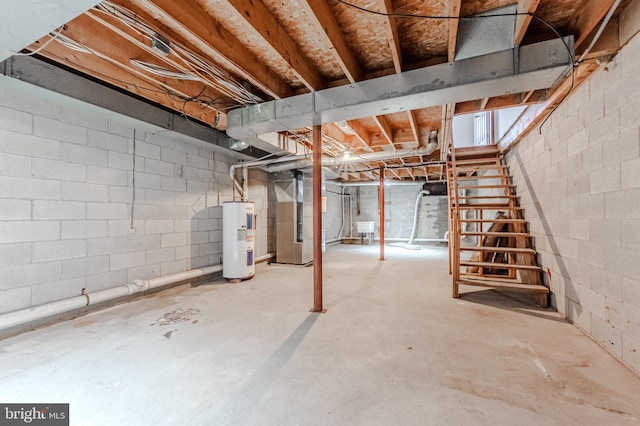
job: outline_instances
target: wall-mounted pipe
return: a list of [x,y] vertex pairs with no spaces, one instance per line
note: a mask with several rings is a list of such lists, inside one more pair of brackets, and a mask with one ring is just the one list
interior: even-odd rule
[[4,330],[75,310],[107,301],[143,292],[148,290],[183,281],[200,277],[222,271],[222,264],[209,267],[201,268],[147,280],[135,280],[131,283],[110,289],[82,295],[71,298],[0,315],[0,330]]

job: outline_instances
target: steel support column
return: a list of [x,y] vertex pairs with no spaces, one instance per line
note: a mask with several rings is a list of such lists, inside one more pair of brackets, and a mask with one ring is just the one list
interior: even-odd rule
[[314,303],[311,312],[324,312],[323,307],[323,267],[322,263],[323,259],[322,250],[322,139],[321,126],[317,125],[313,127],[313,156],[312,176],[313,196],[313,257],[314,279]]
[[385,199],[384,195],[385,187],[385,172],[384,165],[380,165],[379,196],[379,201],[380,223],[380,255],[379,260],[385,260],[384,249],[384,238],[385,208]]

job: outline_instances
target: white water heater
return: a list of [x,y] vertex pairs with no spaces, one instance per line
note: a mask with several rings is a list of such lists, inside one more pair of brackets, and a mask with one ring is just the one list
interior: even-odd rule
[[255,225],[254,220],[254,203],[250,202],[236,201],[223,203],[223,277],[230,280],[247,279],[251,278],[255,275],[254,244]]

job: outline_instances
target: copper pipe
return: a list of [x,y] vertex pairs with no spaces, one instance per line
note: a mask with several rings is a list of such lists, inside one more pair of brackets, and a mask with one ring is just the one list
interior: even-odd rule
[[385,181],[384,183],[385,174],[384,165],[381,165],[379,175],[380,173],[379,190],[379,200],[380,222],[380,255],[379,260],[385,260],[384,249],[384,225],[385,221],[384,216],[385,208],[384,187]]
[[322,252],[322,139],[321,126],[317,125],[313,127],[313,145],[312,158],[313,162],[312,169],[313,179],[312,183],[313,187],[313,257],[314,279],[314,302],[312,312],[323,312],[323,276],[322,263],[323,259]]

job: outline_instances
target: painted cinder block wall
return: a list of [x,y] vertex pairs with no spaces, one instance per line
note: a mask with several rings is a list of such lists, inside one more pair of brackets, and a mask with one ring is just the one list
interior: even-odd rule
[[[414,185],[390,185],[385,188],[385,238],[392,238],[409,239],[413,225],[416,199],[422,188],[421,184]],[[415,238],[442,239],[448,228],[448,201],[447,196],[421,196],[418,220]],[[356,221],[375,221],[375,238],[379,237],[378,186],[361,186],[359,190],[359,201],[360,211],[357,210],[357,187],[344,187],[344,193],[351,196],[351,201],[353,220],[352,236],[358,237],[356,226]],[[332,226],[329,235],[338,235],[335,229],[339,228],[340,210],[340,196],[332,196],[328,209],[329,215],[335,219],[327,219]],[[349,223],[348,202],[345,198],[345,226],[342,236],[349,236]],[[340,190],[333,189],[333,191],[340,192]]]
[[505,156],[524,208],[545,275],[545,280],[553,292],[552,304],[571,321],[590,335],[608,351],[636,372],[640,372],[640,79],[640,37],[631,41],[606,69],[599,72],[572,94],[542,127],[542,135],[537,128]]
[[[237,160],[221,150],[109,112],[71,102],[47,99],[12,88],[0,88],[0,314],[80,295],[83,288],[88,293],[123,285],[135,279],[147,279],[205,266],[220,264],[222,256],[222,203],[232,199],[229,165]],[[250,170],[249,198],[256,201],[257,222],[256,257],[273,250],[269,198],[269,175],[258,170]],[[135,202],[132,210],[134,177],[135,181]],[[134,128],[136,132],[134,158]]]

